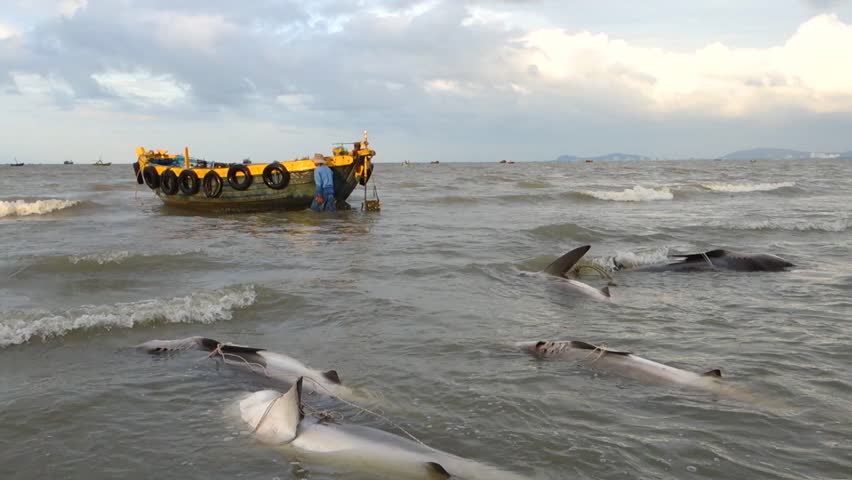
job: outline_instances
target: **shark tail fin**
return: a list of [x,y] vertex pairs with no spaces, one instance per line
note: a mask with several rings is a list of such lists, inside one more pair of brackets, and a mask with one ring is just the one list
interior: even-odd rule
[[338,385],[342,383],[340,378],[336,370],[329,370],[321,373],[328,380],[333,383]]
[[544,269],[544,272],[553,275],[564,277],[588,251],[591,247],[588,244],[570,251],[554,261]]
[[714,369],[706,372],[702,374],[702,376],[720,378],[722,377],[721,370],[719,369]]
[[443,466],[438,463],[434,462],[426,462],[425,466],[426,466],[428,473],[428,478],[431,480],[443,480],[451,478],[451,476]]
[[[285,393],[275,397],[268,401],[256,402],[252,407],[248,418],[244,417],[254,429],[253,433],[265,441],[277,444],[288,443],[296,437],[299,424],[304,417],[301,400],[303,378],[299,377],[296,383]],[[271,391],[261,391],[254,395],[269,393]]]

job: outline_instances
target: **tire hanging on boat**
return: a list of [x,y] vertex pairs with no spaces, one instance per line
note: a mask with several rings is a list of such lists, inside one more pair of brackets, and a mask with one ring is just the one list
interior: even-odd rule
[[204,193],[207,198],[217,198],[221,195],[223,187],[223,182],[220,176],[215,171],[211,170],[203,177],[202,186]]
[[179,183],[177,175],[172,169],[168,169],[162,174],[161,183],[161,191],[168,195],[172,195],[176,194],[179,190]]
[[141,174],[140,173],[140,169],[139,162],[137,161],[132,164],[136,178],[137,183],[140,184],[144,184],[144,179],[143,179]]
[[[238,164],[231,166],[228,171],[227,178],[229,185],[236,190],[243,191],[248,189],[251,185],[253,181],[253,178],[247,166]],[[238,177],[236,173],[242,173],[243,177]]]
[[263,180],[267,187],[272,189],[279,190],[286,188],[289,185],[291,178],[290,172],[278,162],[273,162],[265,167],[262,173]]
[[155,190],[160,187],[160,176],[154,166],[148,164],[142,171],[142,175],[144,182],[151,190]]
[[197,174],[192,169],[184,169],[178,177],[178,185],[181,192],[185,195],[191,196],[198,193],[201,185]]

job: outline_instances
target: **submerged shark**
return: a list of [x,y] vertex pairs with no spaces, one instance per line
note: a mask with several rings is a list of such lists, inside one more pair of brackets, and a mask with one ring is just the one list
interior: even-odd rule
[[264,390],[253,393],[238,402],[239,416],[251,429],[258,440],[279,447],[291,455],[313,462],[335,466],[348,470],[363,471],[380,478],[431,479],[521,479],[517,475],[440,451],[413,440],[400,437],[381,430],[360,426],[332,423],[304,414],[301,400],[302,382],[300,377],[289,391],[283,394],[274,390]]
[[620,270],[658,272],[683,272],[717,270],[724,270],[746,272],[766,271],[771,272],[782,271],[795,265],[775,255],[765,254],[745,254],[733,252],[722,249],[716,249],[701,253],[682,255],[671,255],[678,260],[672,262],[649,265],[626,269],[622,264],[615,262],[615,269]]
[[545,273],[559,277],[575,290],[601,301],[611,301],[611,295],[608,286],[601,289],[596,288],[572,278],[568,277],[569,272],[574,268],[591,247],[587,245],[572,250],[555,260],[542,271]]
[[541,359],[565,359],[572,360],[628,378],[647,383],[659,385],[679,385],[750,403],[760,402],[768,405],[770,402],[761,400],[748,391],[723,381],[721,372],[718,368],[701,373],[697,373],[677,368],[634,355],[629,352],[614,350],[580,341],[534,341],[532,342],[521,342],[516,345],[527,353]]
[[245,367],[272,378],[282,380],[290,385],[303,376],[306,380],[306,386],[309,390],[330,396],[352,400],[354,396],[350,389],[343,385],[336,370],[319,371],[308,367],[298,360],[280,353],[269,352],[264,349],[223,343],[213,339],[198,336],[181,339],[169,340],[151,340],[136,347],[151,354],[167,354],[190,350],[199,350],[209,352],[211,357],[222,358],[226,363]]

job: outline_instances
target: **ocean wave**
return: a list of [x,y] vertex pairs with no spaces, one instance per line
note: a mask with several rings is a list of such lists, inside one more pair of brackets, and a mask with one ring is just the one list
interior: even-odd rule
[[101,328],[123,327],[130,328],[136,325],[158,322],[165,323],[211,323],[232,318],[234,310],[247,307],[255,303],[257,296],[253,284],[218,290],[197,292],[187,296],[167,299],[154,299],[137,302],[108,305],[87,305],[60,312],[49,312],[44,310],[6,313],[0,319],[0,348],[25,343],[39,336],[44,340],[74,331]]
[[532,235],[539,238],[560,240],[569,239],[586,242],[597,241],[606,237],[606,233],[584,227],[574,223],[564,223],[560,224],[553,224],[540,226],[527,231]]
[[96,263],[99,265],[103,265],[109,263],[121,263],[133,255],[128,251],[109,251],[105,252],[78,256],[69,256],[68,261],[72,264],[76,265],[80,263]]
[[627,202],[636,202],[662,200],[672,200],[675,196],[668,187],[648,188],[640,186],[636,186],[632,188],[619,191],[589,191],[585,190],[577,192],[582,195],[592,197],[601,200]]
[[7,201],[0,201],[0,217],[37,215],[41,215],[75,206],[81,202],[71,200],[51,199],[44,200],[28,201],[23,200]]
[[742,183],[736,184],[714,183],[707,183],[701,184],[701,187],[715,192],[738,193],[771,191],[784,188],[794,187],[797,184],[794,182],[781,182],[777,183]]
[[[773,230],[805,232],[812,231],[835,232],[843,232],[847,230],[849,226],[848,219],[841,219],[834,220],[803,222],[784,222],[765,220],[734,222],[720,223],[712,226],[719,228],[734,230],[740,230],[759,231],[764,230],[769,231]],[[700,226],[705,228],[705,225]]]
[[[617,270],[619,265],[625,268],[633,268],[641,266],[660,263],[668,261],[669,248],[662,247],[652,251],[636,253],[631,251],[618,251],[615,255],[599,257],[586,257],[578,264],[581,266],[590,264],[611,273]],[[587,274],[595,276],[595,273],[589,273],[580,268],[579,272],[582,276]]]

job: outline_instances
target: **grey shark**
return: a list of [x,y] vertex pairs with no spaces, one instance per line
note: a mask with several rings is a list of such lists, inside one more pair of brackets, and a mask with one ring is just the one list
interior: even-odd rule
[[397,479],[499,479],[514,480],[522,478],[515,474],[436,450],[421,443],[376,429],[360,426],[333,423],[310,416],[305,416],[301,399],[302,379],[298,379],[292,388],[284,394],[274,390],[264,390],[253,393],[240,400],[238,405],[239,415],[261,442],[275,446],[294,457],[351,471],[356,470],[368,473],[373,477]]
[[343,385],[336,370],[321,371],[310,368],[298,360],[284,354],[271,352],[261,348],[223,343],[213,339],[198,336],[172,340],[151,340],[136,347],[151,354],[169,354],[189,350],[209,351],[212,357],[221,358],[228,364],[245,367],[255,372],[264,374],[272,378],[284,381],[288,384],[292,384],[299,378],[303,377],[308,380],[305,385],[310,390],[330,396],[347,399],[356,399],[352,391]]
[[590,367],[610,372],[623,377],[655,385],[678,385],[711,393],[721,396],[751,403],[759,402],[769,405],[768,401],[759,400],[753,393],[725,382],[719,369],[713,369],[700,373],[684,370],[641,357],[625,351],[613,350],[601,345],[595,345],[580,341],[534,341],[517,343],[517,346],[523,351],[539,359],[561,359],[573,360]]
[[608,286],[601,289],[596,288],[572,278],[567,277],[569,273],[588,251],[591,247],[587,245],[572,250],[558,258],[545,268],[542,272],[561,278],[573,289],[601,301],[611,301],[611,294]]
[[719,270],[746,272],[779,272],[796,265],[777,256],[769,254],[748,254],[738,253],[722,249],[716,249],[701,253],[682,255],[672,255],[677,260],[670,262],[643,266],[627,269],[616,261],[615,266],[617,270],[656,272],[685,272]]

